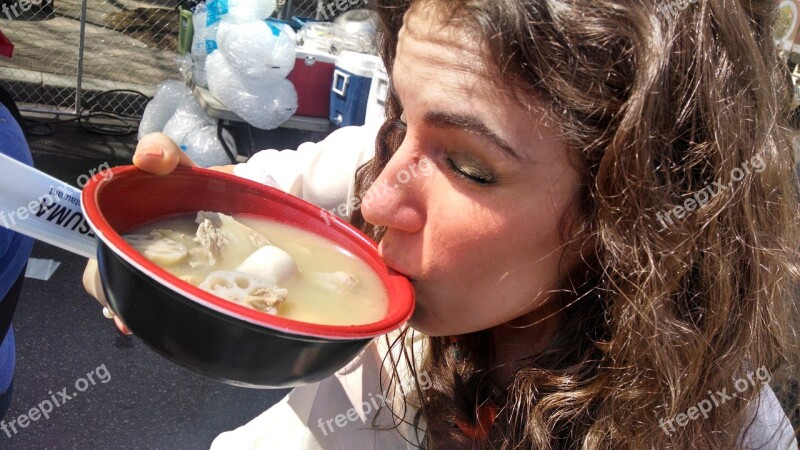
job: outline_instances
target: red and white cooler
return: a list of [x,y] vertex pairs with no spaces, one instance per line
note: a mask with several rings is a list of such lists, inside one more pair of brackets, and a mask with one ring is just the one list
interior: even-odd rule
[[295,115],[300,116],[324,118],[328,118],[330,106],[330,95],[336,60],[336,56],[326,53],[302,47],[296,47],[297,55],[295,65],[287,79],[293,83],[298,95],[298,108]]

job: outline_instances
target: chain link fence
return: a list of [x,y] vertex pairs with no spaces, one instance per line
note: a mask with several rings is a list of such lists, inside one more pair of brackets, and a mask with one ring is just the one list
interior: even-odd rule
[[[142,92],[145,96],[152,95],[155,85],[166,79],[179,76],[175,62],[178,30],[177,0],[86,0],[36,0],[38,5],[26,0],[5,0],[0,10],[0,28],[15,45],[13,57],[0,59],[0,81],[24,109],[79,113],[80,109],[99,102],[111,107],[114,113],[127,116],[141,115],[145,99],[140,95],[119,90]],[[114,91],[101,99],[97,95],[107,91]]]
[[299,0],[297,1],[287,0],[282,11],[283,18],[291,18],[292,16],[309,17],[316,18],[317,4],[319,0],[307,0],[303,1]]
[[348,10],[366,6],[369,0],[300,0],[294,1],[290,0],[286,0],[282,14],[287,18],[294,16],[313,18],[323,20],[331,20],[339,14]]
[[[15,45],[13,58],[0,58],[0,83],[25,110],[79,114],[83,110],[95,108],[129,117],[141,116],[147,96],[152,96],[156,85],[167,79],[181,79],[176,63],[179,22],[178,5],[191,6],[197,0],[0,0],[0,29]],[[294,16],[330,19],[344,11],[365,6],[369,0],[278,0],[278,16],[286,20]]]

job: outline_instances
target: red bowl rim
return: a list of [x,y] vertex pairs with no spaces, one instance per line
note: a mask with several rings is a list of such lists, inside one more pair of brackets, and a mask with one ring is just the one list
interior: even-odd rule
[[[82,190],[81,205],[86,219],[98,238],[117,255],[152,279],[167,288],[198,304],[228,316],[259,326],[291,334],[335,340],[367,339],[382,335],[400,327],[411,318],[415,306],[413,289],[408,279],[385,265],[377,252],[377,245],[359,230],[343,220],[330,214],[326,216],[332,226],[349,235],[356,245],[374,254],[376,258],[386,269],[386,275],[379,274],[392,301],[401,302],[398,308],[389,308],[387,316],[378,321],[360,325],[328,325],[303,322],[261,312],[220,298],[176,277],[149,260],[131,247],[109,224],[97,203],[98,197],[105,186],[114,180],[148,174],[131,165],[111,168],[111,176],[92,178]],[[254,189],[313,217],[321,217],[322,208],[277,189],[227,173],[200,168],[178,167],[175,172],[193,176],[198,175],[207,176],[230,183],[239,184],[249,189]],[[250,214],[257,217],[264,217],[263,214]]]

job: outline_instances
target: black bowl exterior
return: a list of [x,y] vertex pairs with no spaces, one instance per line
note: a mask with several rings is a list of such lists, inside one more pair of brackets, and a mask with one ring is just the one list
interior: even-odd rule
[[[98,257],[102,284],[112,310],[118,314],[132,332],[159,353],[171,360],[192,370],[235,385],[260,388],[284,388],[313,383],[328,377],[354,359],[369,343],[372,339],[333,340],[289,334],[234,318],[202,306],[161,285],[130,264],[108,247],[102,240],[98,240]],[[297,358],[271,358],[277,354],[297,354]]]

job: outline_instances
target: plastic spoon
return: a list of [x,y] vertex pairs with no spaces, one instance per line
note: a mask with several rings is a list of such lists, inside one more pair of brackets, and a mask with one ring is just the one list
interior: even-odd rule
[[61,181],[0,153],[0,211],[0,226],[4,227],[79,255],[89,258],[96,258],[96,241],[95,236],[85,219],[80,204],[81,191]]

